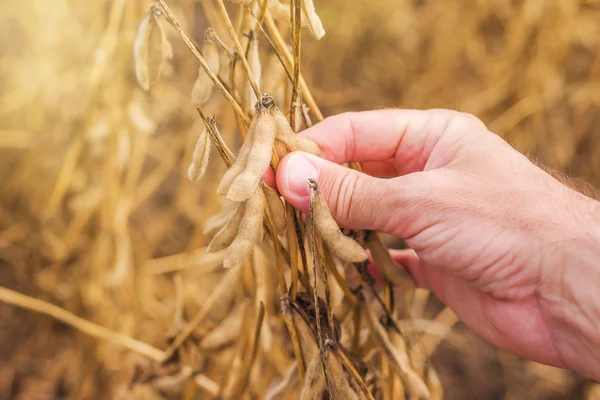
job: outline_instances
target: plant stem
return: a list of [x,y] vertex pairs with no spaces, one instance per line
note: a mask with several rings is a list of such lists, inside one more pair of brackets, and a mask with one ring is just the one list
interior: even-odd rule
[[222,296],[227,289],[232,289],[239,277],[240,268],[232,268],[226,273],[217,286],[211,293],[209,297],[203,302],[202,307],[174,340],[172,344],[167,348],[161,361],[165,362],[173,356],[175,352],[191,334],[204,319],[208,314],[212,308]]
[[[328,399],[333,400],[333,393],[331,383],[327,369],[325,357],[325,350],[321,324],[320,306],[318,294],[318,285],[317,248],[320,244],[320,239],[315,231],[314,210],[314,201],[315,193],[317,190],[316,181],[309,179],[310,193],[309,213],[311,233],[311,251],[313,267],[313,295],[318,341],[319,353],[325,380],[328,391]],[[334,332],[334,326],[330,326],[331,332]],[[325,268],[322,264],[321,268]]]
[[335,346],[334,349],[334,354],[343,365],[352,377],[357,385],[359,386],[365,397],[369,400],[375,400],[375,399],[369,390],[364,381],[352,363],[345,354],[339,347]]
[[197,110],[200,116],[208,130],[212,141],[220,155],[223,160],[228,168],[230,168],[234,161],[234,157],[232,153],[225,143],[216,126],[216,121],[214,118],[210,117],[207,118],[201,109],[197,106]]
[[263,320],[265,315],[265,310],[264,303],[260,301],[258,312],[256,319],[251,351],[248,359],[245,364],[244,369],[244,373],[242,381],[241,388],[240,397],[242,397],[246,390],[252,367],[256,359],[258,349],[260,342],[260,336],[263,324]]
[[249,81],[256,96],[259,101],[262,96],[257,83],[248,63],[245,53],[242,47],[240,42],[225,6],[223,0],[216,0],[216,3],[228,30],[237,52],[241,60]]
[[[290,53],[285,42],[278,29],[269,11],[267,10],[265,17],[267,27],[273,37],[276,44],[280,52],[284,55],[288,65],[293,65],[293,57]],[[299,74],[299,87],[303,97],[307,104],[314,114],[318,121],[322,121],[324,117],[313,97],[301,73]]]
[[0,286],[0,301],[50,316],[84,333],[96,338],[106,340],[148,357],[154,360],[159,361],[163,358],[164,354],[161,350],[132,338],[108,329],[79,317],[71,313],[64,309],[50,303],[24,295],[6,288]]
[[158,0],[161,5],[166,16],[172,25],[179,34],[187,46],[199,61],[201,66],[206,73],[216,86],[230,103],[234,110],[248,127],[250,124],[250,119],[233,97],[230,92],[226,89],[218,78],[210,69],[207,63],[190,38],[183,30],[164,0]]
[[[280,62],[290,82],[293,82],[293,78],[290,72],[286,62],[283,57],[283,56],[279,50],[278,46],[276,45],[268,34],[265,30],[262,25],[262,20],[259,20],[252,12],[251,8],[249,7],[247,8],[257,23],[257,25],[271,46],[276,56]],[[266,4],[268,0],[264,0],[264,4]]]
[[[302,0],[293,0],[290,4],[291,9],[293,52],[293,73],[291,105],[292,110],[294,110],[298,99],[298,86],[300,75],[301,40],[302,29],[301,24],[302,13],[301,4]],[[289,117],[291,127],[295,130],[295,121],[296,113],[292,111]]]
[[293,315],[292,301],[291,301],[289,296],[285,295],[281,300],[281,305],[283,317],[291,339],[293,347],[295,357],[298,363],[299,370],[303,381],[304,380],[306,371],[306,363],[300,342],[297,327],[294,320]]

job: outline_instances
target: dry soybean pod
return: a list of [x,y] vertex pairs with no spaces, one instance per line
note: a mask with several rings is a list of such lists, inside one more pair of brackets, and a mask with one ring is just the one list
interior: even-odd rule
[[162,13],[156,7],[152,7],[150,11],[152,12],[153,22],[152,27],[148,41],[147,62],[149,84],[151,85],[158,82],[162,74],[167,59],[171,59],[173,56],[173,51],[172,47],[168,41],[163,28],[157,16]]
[[405,269],[399,266],[392,258],[389,252],[376,232],[370,231],[367,234],[365,242],[370,251],[375,263],[384,277],[394,285],[402,290],[408,290],[415,289],[416,286],[413,278],[407,273]]
[[286,145],[289,151],[301,151],[317,155],[320,153],[320,149],[315,142],[305,137],[294,134],[286,117],[277,107],[273,107],[270,111],[275,121],[276,127],[276,139]]
[[326,364],[332,378],[334,387],[334,398],[338,398],[350,400],[360,400],[358,395],[350,383],[341,364],[333,354],[328,349],[326,356]]
[[234,201],[244,201],[250,197],[256,190],[264,174],[269,167],[272,157],[272,149],[275,137],[275,126],[274,121],[266,106],[273,99],[269,96],[264,96],[260,103],[257,103],[257,115],[253,118],[257,120],[253,134],[253,145],[249,150],[247,161],[243,172],[236,177],[230,187],[227,193],[227,199]]
[[[312,19],[308,18],[306,14],[306,5],[301,6],[303,15],[301,23],[302,27],[308,27],[314,37],[318,39],[322,38],[325,33],[323,26],[315,10],[311,0],[309,7],[312,7],[313,15]],[[290,8],[288,5],[284,4],[278,0],[268,0],[268,9],[273,18],[279,22],[285,23],[289,23],[290,19]]]
[[237,158],[235,162],[222,177],[217,189],[217,193],[221,195],[226,195],[234,181],[245,169],[253,146],[254,146],[257,126],[260,125],[260,121],[262,117],[261,114],[254,116],[250,125],[245,139],[240,150]]
[[[207,74],[201,67],[198,71],[198,76],[193,86],[191,96],[192,102],[195,106],[200,107],[207,103],[212,93],[213,87],[213,82]],[[210,34],[205,34],[205,42],[202,53],[209,68],[215,75],[219,75],[220,63],[219,51],[216,43]]]
[[268,0],[268,10],[277,21],[281,21],[288,22],[290,19],[290,7],[285,5],[278,0]]
[[263,221],[266,200],[261,190],[255,190],[255,192],[245,203],[244,210],[244,214],[238,229],[237,235],[232,243],[229,247],[224,262],[224,268],[231,268],[239,265],[250,258],[253,252],[254,245],[256,240],[262,238],[264,232]]
[[155,28],[156,20],[153,9],[150,9],[143,17],[139,25],[134,44],[134,56],[136,76],[138,82],[143,89],[147,91],[150,87],[150,81],[148,63],[148,55],[150,44],[150,40],[152,32]]
[[199,137],[197,142],[193,153],[192,162],[188,170],[188,177],[191,181],[195,181],[201,178],[204,174],[208,165],[209,160],[210,156],[211,142],[206,128],[205,126]]
[[314,37],[319,40],[325,35],[325,31],[322,23],[315,9],[314,5],[313,0],[302,0],[303,8],[308,24],[310,30]]
[[286,214],[285,208],[278,193],[274,190],[267,186],[264,184],[262,185],[268,206],[271,211],[277,232],[281,232],[285,229],[287,225]]
[[[258,85],[261,86],[262,68],[260,59],[258,35],[253,29],[249,33],[249,40],[247,54],[248,63]],[[246,83],[245,97],[248,101],[249,107],[252,112],[256,107],[252,107],[258,100],[249,82]]]
[[344,260],[356,263],[365,261],[368,257],[366,252],[356,241],[351,238],[346,236],[340,231],[339,227],[333,218],[325,201],[319,191],[316,180],[309,178],[309,182],[311,201],[314,206],[313,210],[314,214],[315,227],[316,231],[319,235],[336,254],[340,258]]
[[238,209],[240,203],[229,202],[231,201],[226,201],[226,202],[218,213],[213,215],[206,220],[203,226],[203,234],[208,235],[215,232],[220,230],[229,220],[235,213]]
[[322,394],[325,388],[325,384],[324,377],[321,367],[321,363],[319,357],[315,357],[308,365],[304,382],[300,397],[301,400],[319,400],[322,398]]
[[404,343],[404,349],[394,346],[387,332],[379,322],[368,304],[363,303],[362,307],[371,331],[372,336],[389,360],[391,368],[400,376],[409,394],[421,398],[429,398],[430,394],[427,386],[419,376],[412,368],[408,358],[404,341],[398,333],[392,330],[391,334],[396,334],[397,343],[401,348]]
[[218,326],[203,337],[200,343],[200,349],[203,351],[214,351],[226,346],[235,341],[239,334],[243,321],[243,316],[246,312],[250,303],[249,299],[246,299],[235,307]]
[[236,211],[229,219],[223,228],[217,233],[208,246],[207,251],[209,253],[214,253],[222,250],[230,246],[237,236],[240,225],[245,215],[246,204],[239,204]]
[[295,386],[300,382],[299,379],[300,375],[298,369],[298,363],[294,362],[289,368],[283,377],[282,381],[271,387],[267,392],[265,396],[265,400],[283,400],[285,397],[285,395],[293,391]]
[[[239,20],[236,24],[236,31],[238,35],[241,48],[243,55],[236,51],[232,71],[231,69],[233,89],[238,93],[243,107],[250,110],[251,116],[255,113],[251,109],[255,101],[251,102],[253,98],[256,99],[256,95],[252,86],[248,79],[245,67],[242,64],[241,56],[244,56],[248,62],[248,69],[254,74],[253,68],[250,63],[250,55],[252,40],[256,26],[256,21],[252,16],[252,8],[256,13],[258,9],[258,2],[254,2],[253,6],[244,7],[240,7],[238,15]],[[248,89],[254,93],[254,96],[248,94]],[[255,78],[256,84],[259,85],[259,79]]]

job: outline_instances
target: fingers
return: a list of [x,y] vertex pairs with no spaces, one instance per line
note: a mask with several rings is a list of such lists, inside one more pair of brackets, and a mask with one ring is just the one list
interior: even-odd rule
[[363,172],[367,174],[375,177],[384,178],[391,178],[399,176],[400,174],[396,168],[395,164],[393,160],[385,160],[387,161],[367,162],[362,162],[361,165]]
[[272,168],[270,167],[269,167],[263,176],[263,180],[265,184],[275,190],[277,190],[276,185],[275,174]]
[[309,202],[309,188],[307,182],[308,177],[316,179],[335,220],[343,227],[355,229],[375,229],[384,230],[391,213],[400,207],[397,202],[400,198],[391,180],[380,179],[352,170],[310,154],[299,152],[294,152],[283,158],[278,167],[276,177],[278,190],[293,206],[308,214]]
[[424,262],[419,257],[415,251],[411,249],[399,250],[390,249],[390,254],[396,263],[407,270],[415,280],[418,286],[425,289],[431,290],[424,273]]
[[454,276],[449,272],[430,265],[421,260],[413,250],[391,250],[390,252],[395,261],[407,269],[415,279],[420,287],[430,290],[436,294],[442,302],[450,307],[464,323],[472,328],[485,339],[507,350],[545,363],[557,365],[555,361],[560,359],[554,347],[551,335],[540,313],[536,298],[532,298],[516,301],[505,301],[499,300],[488,294],[482,292],[465,281]]
[[484,125],[476,118],[466,114],[448,110],[380,110],[355,113],[346,113],[330,117],[309,129],[303,131],[302,135],[309,137],[318,143],[322,150],[324,157],[339,164],[352,161],[367,162],[392,160],[396,171],[403,174],[446,166],[452,159],[453,155],[458,149],[456,145],[460,136],[477,134],[476,131],[487,131]]

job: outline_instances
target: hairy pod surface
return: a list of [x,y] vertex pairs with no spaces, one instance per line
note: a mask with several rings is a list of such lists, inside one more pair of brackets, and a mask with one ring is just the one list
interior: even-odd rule
[[[258,86],[260,87],[262,76],[262,68],[259,51],[259,45],[258,36],[255,31],[251,31],[248,45],[247,56],[248,64]],[[253,107],[259,99],[256,96],[249,81],[247,81],[245,87],[245,96],[251,112],[255,112],[256,107]]]
[[277,192],[266,185],[263,185],[263,188],[267,203],[272,215],[275,225],[277,232],[283,231],[287,226],[287,222],[285,208],[281,199]]
[[[288,22],[290,19],[290,6],[282,3],[278,0],[268,0],[268,7],[269,11],[276,20]],[[304,24],[304,19],[303,22]]]
[[350,383],[341,364],[333,354],[329,351],[327,351],[326,358],[326,366],[333,383],[334,389],[334,399],[359,400],[359,396]]
[[196,181],[202,177],[206,171],[210,157],[211,143],[207,128],[205,126],[199,137],[194,150],[191,164],[188,170],[188,178],[192,181]]
[[244,204],[244,212],[242,220],[239,226],[237,234],[234,240],[229,247],[224,262],[224,268],[230,268],[235,267],[241,264],[247,260],[252,256],[255,243],[258,239],[262,238],[264,233],[263,220],[266,202],[265,197],[261,190],[255,190],[255,192]]
[[319,357],[315,358],[308,364],[304,382],[300,397],[301,400],[321,400],[323,392],[325,388],[325,382],[320,360]]
[[254,133],[259,122],[259,116],[257,115],[252,120],[246,137],[239,152],[238,156],[234,164],[226,171],[219,184],[217,189],[217,193],[226,196],[234,181],[246,168],[250,154],[255,143],[255,137]]
[[[289,122],[283,113],[276,107],[269,110],[275,122],[276,128],[276,138],[280,143],[276,146],[282,146],[282,144],[290,151],[301,151],[316,155],[320,155],[320,148],[315,142],[308,138],[301,136],[295,134],[291,128]],[[283,150],[284,146],[276,150]]]
[[338,257],[344,260],[356,263],[362,262],[368,259],[366,251],[353,239],[344,235],[333,218],[327,205],[323,197],[319,191],[315,180],[309,177],[310,195],[310,201],[312,205],[312,212],[314,213],[315,229],[318,234],[335,253]]
[[[318,40],[326,34],[322,23],[316,11],[312,0],[302,0],[302,27],[307,27],[313,36]],[[290,6],[282,3],[278,0],[269,0],[268,5],[268,9],[276,20],[284,22],[288,22],[290,19]]]
[[151,85],[158,81],[162,72],[164,65],[166,59],[171,58],[173,54],[172,49],[160,24],[153,8],[151,8],[143,17],[139,25],[134,45],[134,57],[136,77],[141,87],[146,91],[150,89]]
[[229,219],[223,228],[217,233],[208,246],[207,251],[209,253],[220,251],[230,246],[236,237],[239,228],[245,213],[246,204],[238,204],[237,210]]
[[[213,91],[213,82],[203,68],[199,68],[197,78],[193,86],[191,95],[192,103],[196,106],[200,107],[207,103]],[[202,54],[211,72],[218,76],[220,67],[220,60],[218,47],[211,38],[210,39],[207,34]]]
[[250,139],[252,144],[249,148],[246,148],[248,152],[245,166],[242,171],[233,181],[227,192],[227,199],[240,202],[249,198],[256,190],[263,176],[269,167],[271,160],[276,128],[273,117],[261,104],[257,108],[257,113],[249,130],[246,140]]
[[321,20],[316,12],[314,5],[313,0],[302,0],[303,10],[306,16],[309,28],[314,37],[319,40],[325,35],[325,31],[322,24]]

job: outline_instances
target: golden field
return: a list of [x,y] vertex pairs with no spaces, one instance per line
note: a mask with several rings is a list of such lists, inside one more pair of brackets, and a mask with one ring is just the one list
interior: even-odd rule
[[[253,340],[240,341],[234,334],[253,330],[253,319],[242,318],[250,294],[265,297],[266,338],[247,378],[251,390],[230,390],[241,398],[263,398],[270,386],[281,380],[294,355],[279,311],[276,273],[270,271],[259,284],[252,268],[241,270],[237,289],[214,296],[227,273],[221,267],[222,259],[205,251],[214,233],[204,227],[226,204],[214,192],[226,168],[217,155],[213,155],[206,176],[196,183],[186,178],[198,133],[205,127],[189,97],[200,66],[174,29],[164,26],[175,55],[164,68],[161,80],[145,92],[136,81],[133,47],[140,21],[152,2],[143,0],[4,0],[0,8],[0,280],[0,399],[215,398],[214,392],[237,386],[234,375],[247,360],[245,349]],[[314,3],[327,33],[318,41],[303,29],[301,72],[324,115],[383,107],[455,109],[475,114],[491,129],[540,162],[600,189],[600,2],[567,0],[318,0]],[[422,318],[454,327],[453,334],[434,340],[432,360],[448,399],[598,399],[600,389],[575,374],[521,360],[487,345],[462,325],[435,299],[420,293]],[[166,1],[185,32],[201,47],[209,24],[221,38],[229,39],[223,25],[209,23],[218,19],[212,0],[171,0]],[[235,153],[241,144],[239,124],[226,101],[216,91],[204,108],[206,115],[215,115],[225,140]],[[173,362],[156,365],[164,351],[206,303],[210,305]],[[283,72],[260,33],[264,89],[290,91],[290,87],[270,78]],[[238,315],[225,348],[203,350],[202,340],[229,315]],[[272,255],[265,248],[253,254],[253,263],[268,266]],[[227,2],[233,16],[242,8]]]

